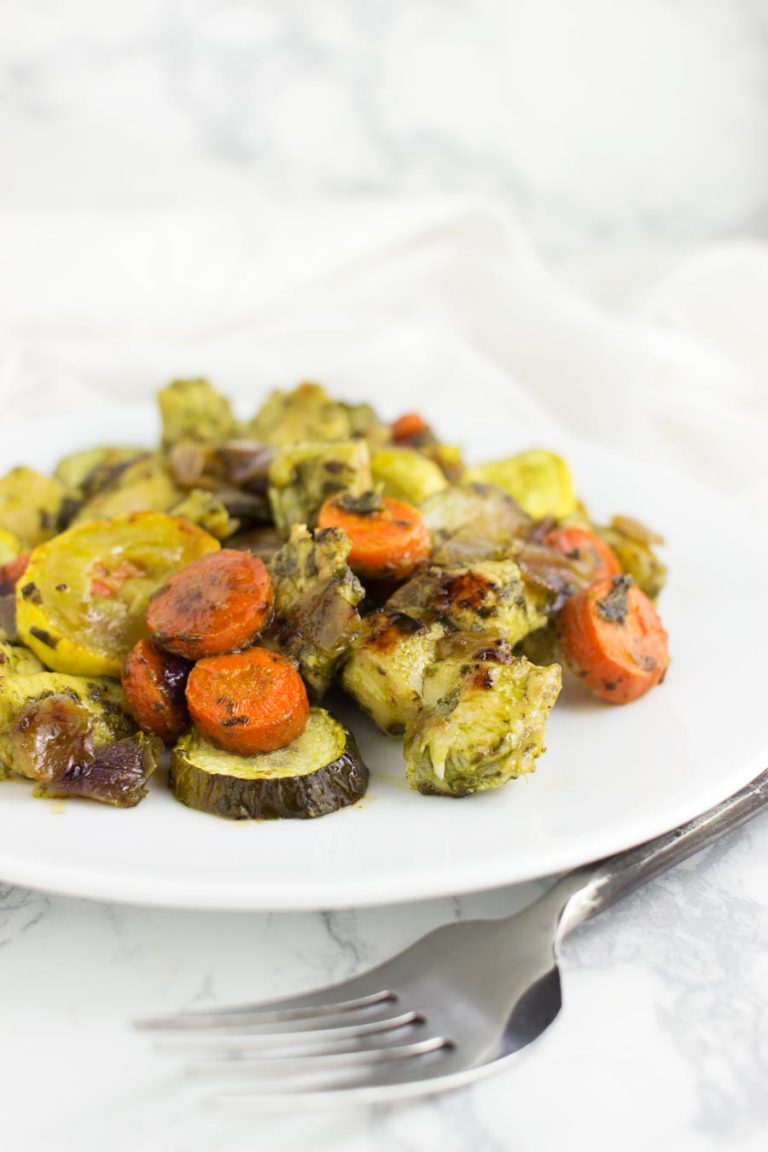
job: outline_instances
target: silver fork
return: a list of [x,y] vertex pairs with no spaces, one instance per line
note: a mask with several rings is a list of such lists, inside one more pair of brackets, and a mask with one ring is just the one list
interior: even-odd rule
[[213,1095],[218,1104],[236,1108],[304,1102],[316,1105],[387,1100],[457,1088],[508,1064],[513,1055],[537,1038],[557,1016],[562,1002],[557,956],[560,943],[569,932],[637,888],[751,818],[768,804],[767,770],[733,796],[677,829],[639,846],[575,870],[558,879],[540,898],[510,918],[451,923],[436,929],[393,958],[353,979],[299,996],[208,1011],[194,1011],[137,1021],[136,1028],[166,1035],[157,1045],[172,1053],[196,1057],[187,1066],[190,1072],[217,1078],[222,1085]]

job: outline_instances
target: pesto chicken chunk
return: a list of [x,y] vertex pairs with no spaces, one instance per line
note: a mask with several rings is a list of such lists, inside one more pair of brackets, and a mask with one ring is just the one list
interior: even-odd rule
[[507,493],[492,484],[475,483],[463,485],[452,485],[432,495],[421,504],[421,510],[433,539],[434,559],[439,564],[460,564],[472,559],[501,559],[513,552],[516,537],[530,525],[530,519]]
[[295,662],[312,696],[319,701],[330,686],[337,664],[360,630],[361,622],[357,607],[365,595],[362,585],[347,565],[349,542],[346,536],[336,529],[317,530],[312,534],[304,525],[294,525],[289,540],[272,559],[270,566],[274,595],[274,620],[263,641],[272,645]]
[[349,404],[332,399],[321,385],[305,381],[292,390],[272,392],[248,425],[248,433],[266,444],[278,446],[290,446],[303,442],[331,442],[363,437],[370,439],[372,443],[385,442],[389,432],[369,404]]
[[544,724],[561,688],[561,670],[556,664],[542,669],[531,664],[524,658],[512,657],[507,646],[484,651],[475,659],[458,658],[437,663],[426,670],[422,686],[423,706],[406,727],[404,739],[407,778],[412,787],[425,794],[439,794],[458,797],[499,787],[510,779],[534,771],[536,758],[544,751]]
[[330,397],[322,386],[306,381],[290,391],[272,391],[248,425],[248,433],[260,441],[277,446],[288,446],[307,441],[340,441],[350,437],[350,420],[344,406]]
[[465,567],[429,567],[420,570],[389,599],[388,607],[408,611],[414,609],[430,611],[449,623],[454,629],[491,631],[514,644],[548,622],[545,612],[546,594],[528,585],[524,579],[517,564],[512,560],[498,561],[481,561]]
[[320,509],[327,499],[339,492],[345,492],[358,497],[372,488],[369,448],[364,439],[329,443],[305,443],[278,449],[269,468],[269,500],[275,525],[284,538],[288,538],[292,526],[297,523],[315,527]]
[[425,672],[435,658],[437,642],[445,635],[446,627],[440,622],[392,608],[386,608],[367,617],[360,635],[353,645],[341,676],[343,687],[383,732],[395,735],[402,733],[407,723],[415,717],[419,709]]
[[237,424],[229,400],[216,390],[207,379],[200,378],[175,380],[158,392],[158,399],[162,424],[162,441],[165,448],[177,442],[186,440],[193,441],[212,442],[224,440],[236,434]]
[[219,498],[212,492],[202,489],[194,488],[187,493],[167,510],[172,515],[183,518],[200,527],[217,539],[224,540],[233,535],[239,527],[239,521],[231,516],[227,508]]

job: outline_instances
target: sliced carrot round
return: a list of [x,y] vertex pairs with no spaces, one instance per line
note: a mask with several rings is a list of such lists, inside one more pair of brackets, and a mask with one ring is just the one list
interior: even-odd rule
[[669,664],[668,636],[651,601],[626,575],[599,580],[569,599],[559,617],[561,649],[567,664],[594,694],[609,702],[623,704],[635,700],[661,681]]
[[273,751],[290,743],[302,733],[307,722],[309,707],[305,686],[295,666],[282,656],[262,648],[252,648],[245,651],[200,660],[191,671],[186,690],[187,703],[196,728],[207,741],[227,751],[242,755]]
[[431,544],[429,531],[419,510],[410,504],[390,498],[383,498],[374,493],[367,493],[359,498],[344,494],[331,498],[321,508],[318,521],[320,529],[332,527],[343,530],[350,539],[351,547],[348,559],[349,565],[361,576],[373,579],[402,579],[409,575],[430,556]]
[[262,560],[250,554],[229,548],[200,557],[170,579],[151,599],[147,614],[147,623],[155,643],[165,650],[192,660],[233,651],[250,645],[268,622],[272,610],[273,596],[270,576]]
[[591,567],[593,580],[621,575],[622,569],[618,558],[611,548],[594,531],[582,526],[575,525],[556,527],[545,535],[543,543],[568,557],[578,561],[583,561]]
[[122,684],[131,714],[143,730],[159,737],[166,743],[173,743],[189,726],[189,718],[185,698],[185,688],[191,665],[186,660],[158,650],[144,638],[136,644],[127,657],[121,676]]
[[430,433],[430,427],[421,415],[416,412],[409,412],[400,416],[392,423],[391,428],[392,437],[395,443],[405,443],[417,439]]

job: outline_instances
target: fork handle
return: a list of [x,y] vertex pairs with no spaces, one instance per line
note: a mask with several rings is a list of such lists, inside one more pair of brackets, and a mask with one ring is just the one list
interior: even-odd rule
[[622,897],[634,891],[648,881],[693,855],[722,836],[743,824],[768,806],[768,769],[737,792],[695,818],[669,832],[635,847],[577,869],[559,879],[544,899],[563,897],[563,909],[560,921],[560,936],[598,914]]

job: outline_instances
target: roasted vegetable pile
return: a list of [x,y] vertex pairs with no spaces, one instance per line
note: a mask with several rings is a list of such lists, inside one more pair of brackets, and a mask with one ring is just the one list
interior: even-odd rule
[[420,414],[410,412],[387,424],[369,406],[337,402],[315,383],[272,394],[245,423],[206,379],[175,381],[158,393],[162,431],[158,450],[110,446],[85,449],[60,461],[52,477],[18,466],[0,480],[0,774],[26,776],[46,795],[81,796],[128,808],[141,800],[165,745],[170,751],[170,785],[183,804],[230,818],[316,817],[358,801],[369,777],[352,734],[320,704],[335,683],[385,732],[403,739],[406,778],[419,793],[457,797],[491,789],[534,769],[565,668],[598,698],[617,705],[634,701],[662,681],[668,665],[667,637],[654,606],[666,575],[656,551],[661,539],[627,516],[597,526],[579,502],[566,461],[544,450],[465,468],[459,448],[441,442]]

